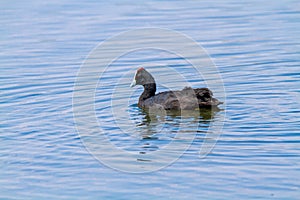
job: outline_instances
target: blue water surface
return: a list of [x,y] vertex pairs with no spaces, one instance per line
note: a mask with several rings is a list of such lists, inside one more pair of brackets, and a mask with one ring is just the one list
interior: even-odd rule
[[[295,0],[275,1],[264,2],[260,1],[160,1],[154,0],[137,2],[125,1],[89,1],[83,2],[66,0],[40,1],[0,1],[0,58],[1,62],[0,75],[0,199],[261,199],[298,199],[300,194],[300,11],[300,2]],[[73,88],[79,68],[90,51],[104,40],[124,31],[147,27],[155,27],[171,29],[187,35],[202,45],[215,63],[223,79],[226,96],[226,106],[221,106],[222,110],[209,117],[203,116],[192,117],[200,126],[194,142],[181,158],[172,164],[158,171],[140,174],[124,173],[104,165],[92,156],[87,150],[78,135],[73,117],[72,100]],[[114,144],[129,151],[154,151],[172,140],[177,117],[167,117],[165,124],[160,123],[160,118],[151,128],[151,139],[146,138],[130,140],[114,127],[108,111],[110,100],[109,91],[116,87],[113,83],[111,87],[103,91],[99,85],[95,98],[97,115]],[[158,54],[147,52],[132,54],[112,64],[116,66],[138,64],[182,67],[182,73],[190,74],[188,64],[168,53]],[[217,120],[227,112],[222,133],[213,151],[201,160],[198,152],[211,120]],[[128,109],[132,118],[138,126],[147,127],[144,113],[137,109],[136,104],[140,89],[132,97]],[[191,76],[191,84],[199,87],[205,86],[205,82]],[[113,72],[116,77],[128,72],[120,67]],[[114,82],[111,78],[107,78],[107,83]]]

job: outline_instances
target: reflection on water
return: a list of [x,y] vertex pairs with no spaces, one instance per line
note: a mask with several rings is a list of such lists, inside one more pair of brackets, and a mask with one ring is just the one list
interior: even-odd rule
[[[195,134],[195,138],[197,138],[198,142],[203,142],[205,136],[208,132],[208,128],[210,125],[210,123],[218,113],[224,111],[216,107],[210,108],[203,108],[199,110],[195,111],[187,110],[167,111],[163,110],[144,110],[137,107],[137,104],[133,104],[129,106],[128,111],[130,114],[131,119],[135,121],[136,128],[137,128],[135,132],[140,134],[136,137],[140,141],[140,145],[139,154],[146,154],[147,152],[156,151],[168,144],[174,139],[181,140],[185,140],[185,135]],[[145,161],[149,162],[152,160],[147,160]],[[143,162],[143,159],[138,160]],[[198,148],[200,149],[200,145]]]
[[[153,112],[153,110],[148,111],[146,110],[141,109],[137,112],[140,114],[144,117],[140,124],[137,124],[137,126],[141,126],[145,125],[149,126],[151,122],[152,123],[161,122],[161,123],[165,122],[167,118],[175,120],[176,118],[180,117],[181,119],[184,118],[190,118],[194,119],[194,122],[204,122],[202,123],[208,122],[213,119],[215,115],[219,112],[224,110],[217,107],[212,107],[214,108],[202,108],[199,110],[182,110],[184,111],[178,110],[170,110],[164,111],[160,110],[156,110],[156,112]],[[130,106],[133,107],[137,106],[137,104],[134,104]]]

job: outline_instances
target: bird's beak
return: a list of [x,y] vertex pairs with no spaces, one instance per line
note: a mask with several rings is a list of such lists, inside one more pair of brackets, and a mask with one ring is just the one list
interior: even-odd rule
[[136,80],[134,78],[130,86],[131,88],[135,86],[136,86]]

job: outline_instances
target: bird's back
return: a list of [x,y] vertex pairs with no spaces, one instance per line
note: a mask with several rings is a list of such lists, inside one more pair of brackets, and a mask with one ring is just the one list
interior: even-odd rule
[[166,110],[194,110],[198,109],[202,107],[207,107],[216,106],[222,103],[223,102],[220,102],[216,99],[212,97],[213,95],[211,91],[207,88],[198,88],[194,89],[190,87],[187,87],[182,90],[174,91],[169,91],[161,92],[152,97],[145,100],[143,101],[145,102],[140,102],[141,107],[145,108],[154,107],[152,106],[160,107]]

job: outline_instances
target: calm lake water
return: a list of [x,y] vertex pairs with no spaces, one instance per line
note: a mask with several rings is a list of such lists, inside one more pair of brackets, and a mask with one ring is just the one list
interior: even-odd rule
[[[300,194],[300,8],[300,2],[295,0],[270,2],[254,1],[175,1],[171,2],[151,0],[146,2],[113,1],[109,3],[94,1],[82,3],[55,0],[48,2],[37,1],[17,2],[0,1],[0,44],[1,48],[0,94],[0,199],[255,199],[298,199]],[[171,142],[179,131],[182,142],[189,133],[196,134],[192,144],[178,160],[160,170],[138,174],[121,172],[98,161],[89,151],[76,129],[72,103],[74,85],[80,67],[88,55],[99,43],[124,31],[150,27],[155,27],[173,30],[189,36],[205,48],[218,69],[223,81],[226,97],[220,111],[183,116],[177,115],[150,116],[138,109],[136,104],[142,88],[128,89],[128,97],[119,95],[119,99],[129,98],[127,107],[116,107],[128,114],[128,118],[121,115],[117,125],[111,109],[112,91],[130,84],[129,77],[133,78],[135,67],[142,65],[151,71],[159,84],[158,90],[182,89],[185,85],[175,79],[168,79],[169,69],[175,69],[189,78],[186,82],[195,87],[206,87],[205,78],[194,75],[190,63],[169,52],[148,50],[133,52],[116,60],[102,77],[95,91],[95,113],[102,130],[117,148],[142,154],[158,151]],[[199,150],[209,132],[210,125],[221,121],[225,118],[223,129],[213,150],[204,158],[199,158]],[[152,160],[127,160],[123,157],[116,157],[114,161],[130,166]],[[116,82],[125,74],[129,82]],[[132,134],[122,134],[120,126]],[[181,120],[187,125],[178,130]],[[215,97],[222,98],[221,93],[214,91]],[[126,120],[134,124],[129,126]]]

